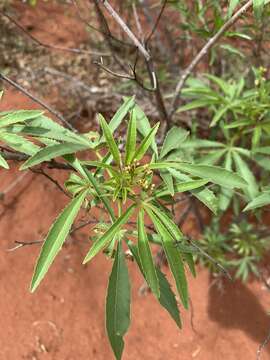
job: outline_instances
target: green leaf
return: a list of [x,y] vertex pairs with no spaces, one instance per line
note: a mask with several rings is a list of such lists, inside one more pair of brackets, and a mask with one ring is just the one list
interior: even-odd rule
[[8,146],[17,151],[24,153],[28,155],[34,155],[40,148],[36,145],[24,138],[15,134],[4,133],[0,133],[0,140],[7,144]]
[[[221,193],[219,199],[219,208],[223,211],[227,210],[233,196],[233,192],[232,190],[227,188],[223,188],[222,190],[221,188]],[[224,167],[225,169],[230,170],[232,169],[232,158],[230,150],[229,153],[228,151],[225,158]]]
[[239,56],[239,58],[245,59],[244,58],[247,56],[244,53],[235,47],[228,44],[223,44],[219,45],[220,48],[224,50],[229,52],[231,54]]
[[145,230],[144,217],[144,210],[142,209],[139,211],[137,224],[138,228],[138,248],[143,270],[148,284],[154,294],[158,299],[160,296],[159,285],[157,276],[152,256],[147,235]]
[[29,168],[46,161],[49,161],[57,157],[62,156],[68,154],[72,154],[78,151],[86,149],[86,145],[81,144],[69,143],[63,143],[61,144],[51,145],[41,149],[33,156],[26,161],[20,168],[22,170]]
[[134,159],[138,160],[142,159],[142,158],[145,154],[155,137],[155,135],[158,129],[159,125],[159,123],[157,123],[150,131],[147,136],[143,139],[140,145],[137,149],[133,157],[132,158],[132,162]]
[[58,217],[52,226],[46,238],[41,250],[35,269],[30,289],[34,292],[44,277],[53,261],[60,250],[64,242],[79,211],[87,195],[88,191],[84,191],[79,195],[72,200],[64,210]]
[[133,96],[131,97],[126,97],[124,100],[124,102],[121,106],[117,111],[113,117],[108,125],[112,133],[118,128],[122,121],[128,113],[135,105],[135,97]]
[[166,172],[160,172],[160,175],[166,186],[170,195],[174,196],[174,185],[173,178],[171,174]]
[[40,137],[45,138],[66,142],[73,143],[85,144],[86,146],[93,147],[93,143],[82,135],[76,134],[69,130],[63,127],[54,121],[47,117],[42,115],[36,118],[25,121],[25,125],[19,124],[12,125],[7,128],[7,131],[15,133],[20,133],[36,137],[39,139]]
[[270,155],[270,146],[265,146],[263,147],[258,147],[255,149],[254,150],[255,154],[256,153],[267,155]]
[[178,107],[177,113],[191,110],[203,107],[208,107],[212,104],[217,102],[217,100],[205,99],[199,99],[201,100],[196,100],[192,101],[185,105],[179,108]]
[[109,280],[106,302],[106,327],[111,346],[117,360],[121,359],[124,346],[123,336],[126,334],[130,324],[130,288],[129,277],[121,242],[119,240],[111,274]]
[[99,169],[100,168],[108,170],[108,173],[111,175],[115,176],[115,177],[120,179],[120,173],[116,170],[114,169],[112,165],[110,165],[103,161],[97,161],[88,160],[84,161],[80,161],[80,163],[84,166],[88,166]]
[[235,9],[238,5],[240,2],[240,0],[230,0],[229,4],[228,13],[228,15],[229,19],[232,15]]
[[134,210],[135,206],[135,204],[133,204],[120,216],[104,234],[97,240],[94,243],[87,254],[83,262],[83,264],[87,263],[89,261],[102,249],[111,241],[120,229],[128,220]]
[[175,296],[168,281],[167,281],[166,277],[161,271],[159,268],[156,268],[160,289],[160,296],[159,301],[162,306],[166,309],[173,319],[179,328],[181,329],[182,326],[181,323],[180,315]]
[[121,164],[121,158],[119,150],[117,145],[114,139],[111,131],[110,128],[105,120],[102,115],[99,114],[99,121],[107,144],[116,164],[119,165]]
[[[158,267],[156,267],[156,271],[159,283],[160,289],[160,298],[158,299],[161,305],[162,306],[166,309],[179,328],[181,328],[181,322],[180,315],[175,296],[168,281],[167,282],[166,276],[162,273]],[[128,241],[128,246],[134,258],[138,265],[143,276],[145,277],[145,276],[141,263],[138,252],[138,247],[135,245],[130,241]]]
[[160,155],[160,158],[162,158],[168,154],[171,150],[178,149],[181,145],[181,143],[185,141],[189,134],[189,132],[179,127],[172,127],[167,134],[162,147]]
[[193,139],[184,142],[181,147],[184,148],[196,148],[194,149],[201,148],[211,148],[224,147],[224,144],[220,142],[208,140],[202,139]]
[[[35,110],[22,110],[18,111],[12,111],[7,113],[3,116],[0,119],[0,128],[2,128],[12,124],[23,122],[26,120],[28,120],[39,117],[40,116],[43,114],[43,111]],[[0,115],[1,117],[1,113]]]
[[266,2],[265,0],[253,0],[253,8],[255,17],[259,20],[261,18],[263,11],[264,6]]
[[[216,215],[217,211],[218,200],[212,191],[206,188],[202,188],[199,183],[198,186],[194,186],[194,187],[190,192],[200,201],[205,205]],[[183,185],[185,185],[185,183],[191,183],[191,179],[189,176],[185,175],[174,169],[169,169],[170,173],[176,178],[183,181]],[[204,181],[202,180],[193,180],[196,181]],[[181,186],[181,182],[179,185]]]
[[[177,248],[180,252],[182,247],[189,250],[189,246],[188,246],[184,244],[183,245],[184,237],[182,233],[179,228],[174,222],[165,212],[161,211],[157,207],[152,204],[148,204],[149,208],[151,209],[164,225],[166,228],[170,233],[174,240],[174,241],[179,244]],[[185,250],[182,255],[185,259],[186,260],[193,275],[193,276],[197,276],[196,275],[195,267],[191,251],[188,254]]]
[[221,158],[225,153],[226,151],[225,149],[223,150],[213,150],[206,155],[202,157],[200,157],[197,161],[198,164],[203,165],[215,165]]
[[253,210],[270,204],[270,192],[264,192],[266,193],[261,193],[259,196],[254,199],[245,207],[243,211]]
[[247,164],[241,157],[237,152],[233,152],[233,157],[236,167],[238,173],[244,178],[247,183],[246,190],[247,195],[252,199],[257,196],[259,191],[258,188],[255,177],[249,168]]
[[[137,105],[136,104],[134,110],[135,108],[137,123],[137,128],[140,134],[144,136],[144,137],[150,132],[151,128],[149,121],[142,109]],[[155,154],[158,155],[157,144],[156,146],[155,139],[153,139],[151,145],[151,147]]]
[[224,105],[220,107],[220,109],[216,111],[216,112],[209,126],[212,127],[214,127],[223,116],[224,115],[230,110],[233,105],[233,103],[231,103],[225,106]]
[[175,280],[177,289],[180,297],[185,308],[188,308],[188,295],[187,282],[183,262],[179,253],[175,246],[175,241],[171,234],[160,220],[149,208],[150,207],[145,207],[145,211],[146,210],[162,240],[162,244],[165,252],[168,263]]
[[[169,167],[174,168],[187,173],[191,175],[200,177],[201,178],[206,179],[216,184],[229,188],[244,188],[247,184],[245,180],[237,174],[233,172],[227,170],[220,167],[214,166],[202,165],[183,163],[171,163],[167,162],[163,164],[160,162],[160,168]],[[156,162],[156,168],[159,168],[159,164]],[[149,167],[152,168],[152,163]]]
[[9,166],[5,159],[4,159],[2,155],[0,155],[0,166],[6,169],[9,169]]
[[115,221],[115,217],[114,212],[108,200],[104,195],[104,193],[100,188],[99,183],[93,174],[89,171],[83,166],[81,164],[79,160],[73,155],[65,155],[64,157],[67,162],[86,179],[88,180],[95,190],[98,196],[104,205],[110,215],[112,221]]
[[[175,183],[174,186],[174,191],[175,193],[179,193],[194,190],[192,189],[200,188],[206,184],[207,184],[208,181],[206,180],[187,180],[189,181],[184,181]],[[157,191],[153,193],[153,197],[156,198],[162,197],[168,195],[172,194],[171,193],[167,188],[162,188],[161,190],[157,190]],[[170,169],[170,171],[173,175],[175,178],[177,173],[178,172],[173,169]],[[183,181],[182,177],[181,178]]]
[[136,137],[137,133],[136,120],[136,114],[135,110],[132,110],[130,119],[128,127],[126,145],[125,164],[128,165],[130,164],[133,157],[135,153],[136,149]]

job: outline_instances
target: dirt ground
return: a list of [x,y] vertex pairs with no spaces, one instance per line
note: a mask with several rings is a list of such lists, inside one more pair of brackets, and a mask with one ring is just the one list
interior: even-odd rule
[[[6,251],[14,246],[14,241],[33,241],[41,239],[46,233],[54,218],[66,203],[66,198],[53,184],[40,176],[27,171],[22,179],[14,163],[11,171],[0,170],[0,192],[7,192],[0,204],[0,274],[1,282],[0,295],[1,323],[0,344],[0,360],[98,360],[113,359],[104,328],[104,310],[106,287],[111,265],[101,254],[85,267],[81,264],[88,247],[86,233],[78,234],[66,243],[36,294],[30,294],[28,290],[35,261],[39,251],[39,245],[24,247],[12,252]],[[270,293],[257,281],[245,285],[238,282],[230,283],[226,281],[222,292],[214,285],[206,270],[198,269],[197,279],[190,278],[190,294],[193,306],[193,317],[190,312],[182,310],[183,330],[179,331],[167,314],[159,305],[151,294],[139,297],[138,292],[143,280],[132,262],[129,266],[133,286],[132,323],[127,339],[123,360],[249,360],[256,359],[256,352],[260,343],[266,338],[270,328]],[[0,105],[0,110],[25,108],[26,109],[38,107],[24,96],[8,88]],[[39,15],[46,20],[46,14],[52,9],[49,3],[43,3]],[[36,10],[27,8],[23,21],[35,19]],[[261,360],[270,359],[270,345],[262,353]],[[193,224],[188,223],[185,230],[192,230]],[[62,21],[60,17],[56,22],[55,28]],[[68,175],[62,174],[63,179]]]

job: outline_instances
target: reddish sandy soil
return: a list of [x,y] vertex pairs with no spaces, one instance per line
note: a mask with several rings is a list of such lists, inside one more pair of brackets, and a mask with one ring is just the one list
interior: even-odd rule
[[[36,258],[39,250],[39,245],[22,248],[12,252],[6,250],[14,246],[14,241],[31,241],[40,239],[45,235],[52,221],[66,202],[65,196],[58,191],[53,184],[42,177],[29,172],[8,192],[0,204],[0,268],[1,286],[0,307],[1,311],[0,360],[84,360],[89,359],[98,360],[113,359],[104,328],[104,304],[107,280],[111,265],[104,257],[99,256],[87,266],[80,264],[88,247],[85,234],[79,235],[69,240],[60,253],[44,281],[35,294],[30,294],[28,288]],[[213,285],[207,271],[199,269],[197,279],[190,279],[190,292],[194,310],[194,328],[192,329],[190,312],[182,311],[183,330],[179,331],[163,309],[159,306],[151,294],[141,298],[137,292],[143,281],[134,265],[129,265],[133,286],[132,323],[127,339],[123,360],[193,360],[244,360],[255,359],[257,348],[267,335],[270,327],[268,312],[270,308],[270,294],[260,283],[255,282],[245,285],[238,282],[230,283],[226,282],[222,293]],[[8,90],[0,107],[0,111],[14,108],[36,108],[36,106],[19,93]],[[12,171],[0,170],[0,192],[7,190],[20,174],[12,163]],[[27,10],[24,21],[35,18],[34,14],[46,20],[52,5],[43,3],[37,15],[36,10]],[[270,346],[266,346],[261,357],[262,360],[270,359]],[[188,223],[187,229],[192,230],[192,223]]]

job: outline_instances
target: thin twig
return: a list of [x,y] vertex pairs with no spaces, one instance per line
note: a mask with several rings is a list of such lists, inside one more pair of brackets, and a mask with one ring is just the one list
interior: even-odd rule
[[82,81],[68,74],[57,70],[53,68],[45,67],[44,70],[44,72],[61,77],[73,83],[71,84],[80,87],[90,94],[93,94],[98,92],[102,92],[102,90],[98,91],[98,88],[93,88],[93,89]]
[[6,13],[0,10],[0,14],[4,17],[5,17],[12,23],[21,31],[35,43],[40,46],[48,49],[67,52],[78,54],[85,54],[93,56],[110,56],[110,54],[106,53],[97,52],[84,50],[83,49],[73,48],[68,48],[56,45],[48,44],[41,41],[35,37],[29,32],[18,22],[12,17]]
[[48,174],[41,168],[37,169],[34,169],[30,168],[30,172],[31,170],[33,173],[42,175],[52,182],[63,194],[70,198],[72,198],[72,196],[68,193],[65,190],[58,182],[57,180],[56,180]]
[[184,86],[186,81],[191,74],[195,68],[203,58],[217,42],[229,28],[233,26],[237,21],[253,4],[253,0],[250,0],[240,8],[218,31],[203,47],[191,62],[189,66],[182,73],[178,82],[175,90],[170,112],[168,117],[171,118],[175,112],[177,108],[179,97],[180,99],[181,92]]
[[7,249],[6,251],[8,252],[12,252],[16,250],[25,246],[35,245],[40,244],[44,242],[44,240],[37,240],[35,241],[26,242],[18,241],[13,242],[18,245],[15,246],[15,247]]
[[209,260],[217,267],[223,272],[230,281],[234,281],[233,280],[230,274],[227,269],[226,269],[217,261],[213,258],[198,245],[196,245],[198,244],[189,237],[187,235],[186,238],[187,242],[195,248],[195,249]]
[[7,193],[8,193],[18,185],[29,173],[27,172],[23,172],[25,173],[20,174],[20,176],[17,176],[15,180],[10,183],[3,191],[0,191],[1,199],[5,197]]
[[168,2],[168,0],[164,0],[163,3],[163,4],[156,20],[152,29],[150,33],[147,37],[145,44],[147,45],[150,41],[152,37],[155,33],[159,25],[161,19],[165,10],[166,6]]
[[103,35],[103,36],[107,36],[109,37],[116,42],[124,46],[133,47],[134,47],[134,45],[130,43],[128,43],[122,40],[117,38],[110,33],[111,34],[106,33],[101,30],[97,28],[91,24],[82,16],[80,7],[78,5],[76,0],[71,0],[72,3],[75,8],[79,18],[89,29],[93,30]]
[[125,65],[116,53],[114,43],[113,45],[111,31],[108,23],[101,9],[99,4],[100,0],[88,0],[91,2],[93,1],[94,3],[95,8],[97,16],[100,26],[103,30],[102,31],[104,38],[105,42],[106,40],[107,45],[111,52],[111,54],[114,60],[120,67],[123,71],[127,71]]
[[146,60],[147,61],[149,61],[151,57],[150,53],[148,52],[144,46],[137,38],[127,25],[119,15],[110,4],[107,0],[98,0],[106,9],[114,20],[115,20],[122,29],[131,40],[141,53]]
[[267,346],[270,340],[270,329],[267,336],[265,339],[260,345],[257,351],[256,358],[256,360],[260,360],[263,349]]
[[105,71],[106,72],[114,76],[115,77],[122,78],[130,80],[135,80],[135,77],[133,77],[129,75],[125,74],[121,74],[113,71],[107,67],[102,63],[97,61],[95,61],[92,63],[96,65]]
[[132,3],[132,8],[133,12],[136,25],[138,32],[139,37],[141,40],[143,44],[144,42],[144,36],[141,23],[139,17],[137,10],[136,4],[134,3]]
[[0,74],[0,79],[1,79],[8,83],[15,88],[21,92],[36,103],[42,106],[43,107],[55,116],[64,124],[69,128],[75,132],[77,132],[77,130],[57,111],[40,99],[32,94],[27,90],[16,82],[11,79],[5,75],[1,73]]

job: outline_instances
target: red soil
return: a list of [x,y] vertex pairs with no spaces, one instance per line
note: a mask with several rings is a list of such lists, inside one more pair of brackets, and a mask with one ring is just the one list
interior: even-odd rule
[[[111,264],[101,254],[87,266],[80,264],[88,248],[86,232],[69,240],[60,253],[42,284],[35,294],[30,294],[28,288],[36,258],[39,251],[39,245],[22,248],[12,252],[5,251],[14,246],[14,241],[31,241],[40,239],[46,234],[54,218],[66,203],[66,199],[53,184],[42,177],[29,172],[5,197],[0,204],[0,264],[1,288],[0,305],[1,313],[0,360],[82,360],[91,359],[98,360],[113,359],[104,328],[104,304],[107,282]],[[173,322],[150,294],[142,298],[137,292],[143,280],[132,262],[129,267],[133,285],[132,324],[126,339],[126,346],[123,359],[130,360],[180,360],[240,360],[255,359],[258,346],[265,338],[270,328],[270,320],[268,314],[270,303],[269,293],[257,281],[244,285],[238,282],[224,284],[222,293],[212,284],[207,271],[199,269],[197,279],[190,278],[190,294],[194,308],[193,329],[190,312],[182,310],[183,330],[179,331]],[[8,90],[0,106],[1,111],[13,108],[38,108],[19,93]],[[37,19],[46,19],[52,8],[51,3],[42,3],[37,10],[24,10],[27,18],[39,23]],[[0,170],[0,191],[4,191],[20,174],[13,164],[11,171]],[[260,360],[270,359],[270,346],[266,346]],[[189,222],[187,230],[193,226]],[[62,180],[68,175],[63,173]]]

